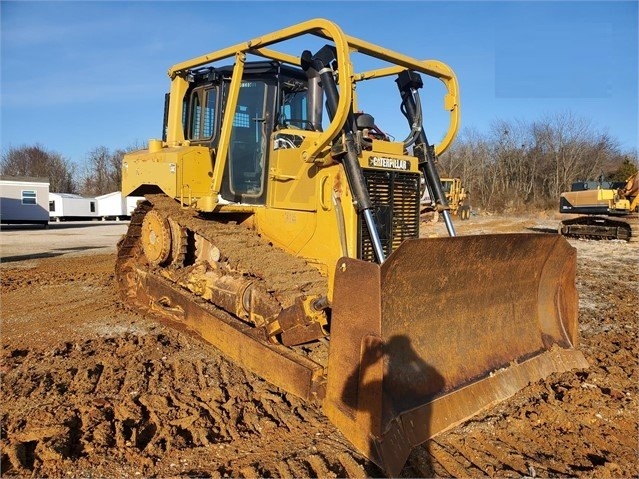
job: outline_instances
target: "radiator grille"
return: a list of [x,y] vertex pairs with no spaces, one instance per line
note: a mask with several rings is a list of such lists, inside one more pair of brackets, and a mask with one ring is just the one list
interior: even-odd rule
[[[373,211],[383,249],[387,256],[398,247],[406,239],[419,237],[419,230],[420,174],[382,170],[364,169],[364,175],[373,206]],[[370,237],[369,231],[361,214],[358,221],[358,258],[367,261],[375,261],[375,256]]]

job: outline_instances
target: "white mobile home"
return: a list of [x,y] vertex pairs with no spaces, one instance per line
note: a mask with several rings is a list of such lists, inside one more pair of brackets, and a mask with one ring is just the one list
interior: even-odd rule
[[138,201],[142,201],[146,199],[142,196],[128,196],[124,198],[125,202],[125,209],[127,217],[130,217],[135,209],[136,209]]
[[118,220],[128,218],[130,217],[137,204],[137,200],[143,200],[143,197],[123,197],[120,191],[119,191],[95,197],[96,198],[98,211],[98,216],[104,220],[109,219],[113,219]]
[[66,193],[49,193],[49,213],[51,221],[70,220],[90,220],[98,218],[97,207],[97,202],[95,198],[86,198],[79,195]]
[[0,222],[4,224],[37,224],[48,225],[49,217],[48,211],[49,189],[49,180],[44,178],[18,177],[0,176]]

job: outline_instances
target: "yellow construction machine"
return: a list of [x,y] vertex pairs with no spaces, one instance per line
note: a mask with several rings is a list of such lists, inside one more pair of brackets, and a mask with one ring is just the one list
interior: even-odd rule
[[639,174],[638,171],[624,182],[617,183],[605,181],[601,178],[597,181],[582,181],[573,183],[570,192],[563,192],[560,197],[560,213],[580,216],[562,221],[559,227],[559,233],[567,236],[600,239],[618,239],[635,242],[639,237]]
[[[469,195],[463,186],[460,178],[441,178],[442,190],[445,196],[450,214],[457,217],[461,220],[469,220],[471,209],[468,203]],[[437,206],[431,199],[433,196],[428,187],[424,178],[422,178],[422,196],[421,198],[422,212],[437,212]]]
[[[147,149],[125,155],[122,167],[123,195],[145,195],[132,217],[128,232],[119,243],[116,271],[123,298],[137,309],[169,318],[197,333],[238,364],[288,392],[318,404],[355,447],[391,475],[398,474],[413,447],[553,372],[587,366],[577,344],[577,302],[574,249],[559,235],[528,234],[456,236],[434,162],[455,138],[459,116],[458,82],[451,68],[437,60],[420,60],[347,35],[331,21],[314,19],[176,64],[169,70],[170,92],[166,97],[163,138],[150,140]],[[359,84],[379,81],[396,92],[398,107],[406,118],[407,140],[395,141],[385,132],[384,119],[374,119],[357,100]],[[424,117],[419,94],[425,80],[445,86],[443,105],[449,116],[449,126],[440,143],[430,144],[422,127]],[[419,239],[420,177],[424,176],[446,223],[450,238]],[[356,72],[352,58],[371,60],[376,66]],[[317,45],[318,49],[299,51],[299,45]]]

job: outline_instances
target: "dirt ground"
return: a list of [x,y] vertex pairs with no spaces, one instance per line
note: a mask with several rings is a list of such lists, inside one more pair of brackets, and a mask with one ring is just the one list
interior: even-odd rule
[[[128,310],[118,296],[114,282],[115,241],[109,246],[58,248],[55,255],[4,254],[8,238],[4,236],[1,275],[2,346],[0,367],[2,374],[1,430],[2,476],[31,477],[378,477],[382,471],[359,455],[315,406],[308,405],[229,363],[215,349],[196,338]],[[637,334],[639,303],[639,244],[616,241],[569,240],[577,250],[581,347],[590,365],[588,369],[555,374],[518,392],[515,396],[414,450],[401,477],[639,477],[639,379]],[[517,231],[555,232],[557,219],[542,216],[525,218],[474,216],[468,221],[457,223],[459,234]],[[442,223],[424,226],[424,235],[444,235]],[[29,243],[28,230],[15,239]]]

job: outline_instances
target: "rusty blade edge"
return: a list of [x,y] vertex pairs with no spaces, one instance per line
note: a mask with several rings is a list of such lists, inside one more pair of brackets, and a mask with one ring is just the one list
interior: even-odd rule
[[411,410],[401,413],[390,422],[382,437],[371,437],[378,457],[372,459],[391,476],[398,476],[412,449],[438,434],[455,426],[498,403],[510,397],[528,385],[545,378],[554,373],[559,373],[575,369],[585,369],[589,365],[580,350],[555,347],[538,356],[496,372],[492,375]]

